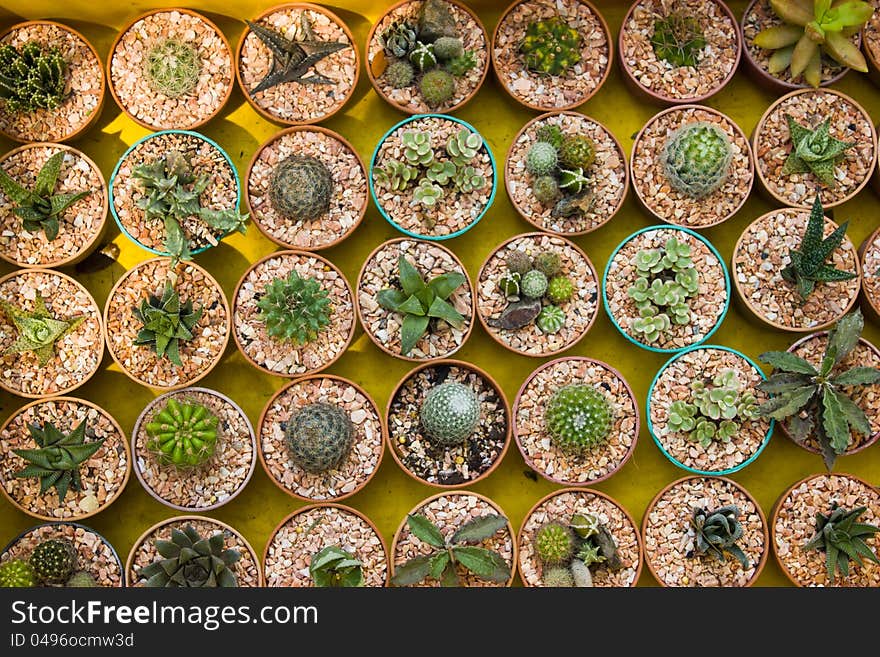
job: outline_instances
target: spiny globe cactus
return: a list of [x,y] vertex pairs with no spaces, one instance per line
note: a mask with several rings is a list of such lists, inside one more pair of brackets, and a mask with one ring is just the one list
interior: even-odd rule
[[315,402],[294,410],[285,427],[286,442],[292,461],[306,471],[312,473],[321,473],[339,467],[351,449],[355,434],[355,428],[348,413],[337,405],[324,402]]
[[436,107],[444,104],[451,100],[455,93],[455,82],[453,76],[446,71],[439,69],[433,69],[424,74],[419,82],[419,89],[422,97],[429,106]]
[[567,168],[571,169],[580,168],[585,170],[589,168],[595,160],[596,154],[596,149],[594,141],[588,136],[580,134],[574,134],[564,138],[558,154],[560,163]]
[[292,270],[286,278],[278,278],[269,283],[256,303],[259,311],[258,319],[266,324],[268,335],[281,341],[304,345],[314,340],[320,331],[330,323],[331,308],[328,291],[314,278],[302,278],[296,270]]
[[543,124],[536,131],[536,139],[540,142],[546,142],[550,144],[557,150],[562,146],[565,136],[559,125],[553,124]]
[[408,87],[412,85],[415,75],[414,68],[412,64],[405,60],[399,60],[390,64],[384,73],[384,77],[392,88],[399,89]]
[[546,275],[540,271],[535,269],[528,272],[521,277],[520,288],[523,295],[529,298],[536,299],[540,298],[545,294],[548,283]]
[[526,168],[528,172],[534,175],[539,176],[549,175],[556,169],[558,162],[558,155],[556,150],[550,143],[539,141],[533,144],[529,149],[526,155]]
[[666,140],[661,155],[661,162],[664,174],[674,189],[693,198],[702,198],[718,190],[727,180],[733,155],[731,142],[726,132],[716,125],[708,122],[695,122],[684,125],[673,132]]
[[290,155],[277,164],[272,173],[269,185],[269,200],[274,210],[283,216],[298,221],[313,220],[325,214],[329,211],[334,184],[330,171],[320,159],[314,157]]
[[606,441],[610,432],[614,415],[613,408],[606,394],[593,385],[585,384],[570,384],[557,389],[550,398],[545,411],[545,423],[552,443],[562,451],[576,456],[585,453],[595,446]]
[[581,61],[581,36],[577,29],[573,28],[558,15],[551,18],[530,23],[526,29],[526,34],[519,48],[520,52],[524,54],[526,67],[533,72],[555,76],[562,75]]
[[533,546],[536,554],[543,564],[550,566],[564,564],[570,561],[576,549],[575,535],[569,526],[555,521],[549,521],[536,531]]
[[463,44],[460,38],[443,36],[437,39],[433,44],[434,52],[438,60],[447,61],[459,57],[464,53]]
[[145,580],[146,587],[186,587],[190,588],[225,587],[237,587],[237,580],[233,567],[240,559],[240,551],[233,549],[224,549],[225,537],[223,532],[219,531],[204,539],[192,525],[186,525],[183,530],[171,529],[171,541],[156,539],[155,548],[159,556],[154,562],[138,570],[138,578]]
[[409,54],[409,60],[416,70],[421,72],[433,68],[437,63],[437,58],[435,54],[433,44],[428,44],[417,42]]
[[65,98],[66,75],[68,68],[58,47],[44,48],[35,41],[26,42],[19,51],[11,44],[0,45],[0,99],[4,100],[5,107],[12,113],[28,113],[39,109],[56,110]]
[[64,584],[76,568],[78,557],[76,549],[71,541],[67,539],[48,539],[38,544],[31,553],[29,561],[39,579],[46,584]]
[[534,259],[534,268],[544,274],[548,279],[556,275],[562,269],[562,259],[558,252],[554,251],[543,251],[536,255]]
[[168,399],[164,407],[153,415],[150,421],[144,425],[147,436],[146,449],[156,455],[161,465],[172,465],[179,468],[197,467],[210,461],[214,456],[218,432],[219,419],[205,405],[188,401],[180,402],[172,397]]
[[480,421],[480,403],[476,394],[470,387],[455,381],[448,381],[433,387],[425,396],[420,409],[420,424],[431,441],[441,447],[453,447],[462,443],[473,433]]
[[0,567],[0,588],[29,588],[37,586],[39,582],[35,571],[32,565],[23,559],[13,559],[3,563]]
[[153,44],[148,50],[144,63],[144,73],[151,88],[155,91],[170,98],[179,98],[192,91],[198,83],[201,66],[201,62],[198,51],[190,44],[175,38],[169,38]]
[[90,588],[97,587],[97,583],[95,577],[87,571],[81,570],[73,573],[64,586],[71,588]]
[[682,11],[675,10],[670,12],[666,15],[658,17],[653,26],[653,33],[650,40],[656,57],[675,67],[689,66],[694,67],[698,65],[706,42],[702,26],[697,18]]
[[537,177],[533,180],[531,189],[535,198],[539,203],[546,204],[554,202],[560,194],[559,184],[556,178],[551,175],[543,175]]
[[524,251],[517,249],[515,249],[509,252],[505,260],[505,264],[510,272],[517,273],[522,276],[532,269],[533,269],[532,260],[528,254]]
[[574,286],[570,279],[564,276],[555,276],[549,280],[546,294],[547,298],[552,302],[556,304],[561,304],[570,300],[574,292]]
[[548,305],[543,307],[535,321],[536,325],[543,334],[553,334],[558,332],[564,325],[566,316],[564,311],[556,306]]
[[558,566],[547,569],[542,578],[542,583],[544,587],[555,588],[566,588],[575,586],[574,578],[569,568]]

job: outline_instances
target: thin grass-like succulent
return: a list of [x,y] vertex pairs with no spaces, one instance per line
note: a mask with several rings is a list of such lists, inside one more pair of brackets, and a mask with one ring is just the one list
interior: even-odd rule
[[860,516],[868,509],[864,506],[849,510],[840,506],[835,502],[832,506],[831,513],[816,513],[816,533],[804,546],[805,551],[818,550],[826,552],[826,567],[829,580],[834,581],[838,572],[844,577],[848,576],[850,569],[850,562],[854,560],[859,566],[864,567],[864,557],[880,565],[880,560],[874,551],[864,541],[880,532],[880,528],[874,525],[857,522]]
[[60,49],[54,46],[44,48],[36,42],[32,41],[25,44],[19,49],[10,44],[0,45],[0,99],[4,100],[5,107],[12,113],[25,112],[32,112],[39,109],[53,110],[58,108],[64,100],[68,66],[62,56]]
[[842,141],[835,138],[829,134],[830,119],[826,118],[814,129],[801,125],[791,115],[785,114],[792,143],[792,149],[782,168],[782,175],[805,173],[812,173],[824,186],[831,187],[836,186],[835,165],[843,158],[846,151],[854,146],[855,142]]
[[723,563],[726,559],[728,554],[736,558],[746,570],[750,565],[749,559],[737,543],[742,536],[744,531],[739,519],[740,511],[736,505],[727,505],[711,511],[699,507],[694,508],[690,523],[695,533],[694,550],[690,556],[712,555],[719,561]]
[[180,341],[186,342],[194,338],[193,329],[203,315],[203,307],[193,311],[193,304],[191,299],[181,304],[180,297],[169,280],[161,297],[151,294],[133,309],[134,316],[142,325],[134,341],[134,345],[149,345],[160,359],[166,357],[177,366],[183,365],[180,355]]
[[32,352],[36,354],[39,366],[44,366],[51,360],[55,353],[55,343],[69,333],[77,328],[85,321],[86,317],[82,316],[64,320],[52,316],[49,312],[44,299],[41,295],[37,294],[32,311],[24,311],[0,298],[0,309],[13,324],[17,332],[16,340],[5,350],[4,355],[28,352]]

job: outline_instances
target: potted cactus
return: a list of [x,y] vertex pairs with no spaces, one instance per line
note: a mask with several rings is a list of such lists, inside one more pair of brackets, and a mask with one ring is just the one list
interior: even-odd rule
[[174,264],[172,258],[154,258],[140,263],[122,275],[111,290],[104,311],[104,320],[108,350],[123,372],[137,383],[158,389],[171,390],[186,387],[206,376],[220,360],[228,342],[230,330],[230,313],[228,304],[219,283],[205,270],[191,262]]
[[640,423],[635,397],[628,383],[618,371],[603,362],[583,357],[565,357],[548,362],[533,371],[519,389],[513,408],[515,439],[527,465],[551,482],[567,486],[597,483],[611,476],[625,464],[635,449]]
[[262,411],[258,425],[260,459],[268,475],[280,489],[296,498],[313,501],[340,500],[350,496],[363,488],[377,471],[384,453],[384,428],[375,402],[360,386],[344,378],[328,375],[310,375],[289,383],[271,397]]
[[29,398],[40,398],[65,394],[79,387],[91,378],[99,368],[103,355],[103,335],[99,308],[87,290],[72,278],[55,271],[43,269],[17,270],[0,278],[0,344],[2,371],[0,387],[13,394]]
[[674,356],[658,371],[649,388],[646,412],[650,432],[657,446],[676,465],[693,473],[725,475],[738,471],[755,460],[767,445],[772,434],[773,421],[759,416],[758,404],[766,399],[766,394],[757,387],[766,379],[759,367],[748,357],[730,348],[718,346],[698,346],[689,348]]
[[489,50],[488,35],[476,14],[464,4],[454,0],[403,0],[391,6],[373,25],[367,38],[366,55],[368,76],[377,94],[393,107],[411,114],[419,114],[433,111],[450,113],[464,105],[476,94],[486,77],[489,67]]
[[360,63],[354,39],[348,27],[340,18],[325,7],[309,3],[287,3],[271,7],[252,20],[245,20],[247,26],[240,39],[236,59],[236,75],[245,98],[257,112],[270,121],[292,125],[316,123],[330,118],[350,99],[358,82]]
[[851,68],[865,73],[868,69],[864,56],[859,50],[861,29],[871,18],[874,10],[870,2],[858,1],[837,3],[809,0],[753,0],[742,16],[741,27],[743,33],[746,70],[763,86],[779,95],[800,87],[818,87],[836,84]]
[[380,140],[372,157],[370,167],[370,189],[372,197],[381,214],[394,227],[411,237],[433,240],[444,240],[463,234],[477,223],[492,204],[496,189],[496,166],[491,150],[472,126],[456,118],[443,115],[417,115],[403,121],[391,128]]
[[619,59],[625,80],[631,89],[647,100],[662,104],[699,103],[721,91],[733,77],[741,56],[742,43],[735,17],[722,0],[635,0],[623,20],[618,39]]
[[574,345],[590,330],[598,312],[598,277],[588,256],[575,244],[561,237],[540,233],[529,233],[510,238],[492,251],[481,267],[477,285],[477,311],[484,328],[495,341],[514,352],[536,357],[555,355]]
[[53,21],[42,20],[19,23],[0,33],[0,77],[4,81],[0,87],[0,133],[13,140],[25,143],[66,141],[79,137],[98,120],[103,105],[105,90],[105,77],[98,54],[82,34],[67,26]]
[[125,570],[129,586],[154,588],[257,587],[262,585],[262,581],[258,557],[246,539],[237,531],[221,521],[202,516],[187,515],[170,518],[151,526],[136,540],[127,558]]
[[52,522],[30,528],[9,542],[0,554],[0,588],[68,587],[72,588],[125,587],[125,579],[122,563],[112,545],[102,536],[90,528],[71,522]]
[[604,19],[595,7],[586,0],[560,0],[551,3],[540,0],[515,0],[500,17],[493,35],[492,62],[496,75],[503,88],[517,101],[531,109],[541,111],[570,110],[590,99],[604,83],[611,69],[613,48],[611,34]]
[[196,254],[217,245],[222,238],[234,231],[245,232],[247,215],[239,215],[240,186],[237,172],[229,156],[214,142],[198,133],[180,130],[155,132],[134,143],[118,161],[110,180],[110,209],[121,231],[139,246],[153,253],[170,256],[176,261],[190,259]]
[[616,501],[603,493],[582,488],[572,488],[549,494],[538,501],[526,515],[518,536],[518,564],[520,576],[526,586],[551,587],[631,587],[636,585],[642,566],[642,551],[638,526],[626,510]]
[[818,474],[806,478],[794,484],[781,496],[774,507],[771,524],[771,533],[775,556],[783,572],[797,587],[879,587],[880,581],[880,492],[866,481],[849,474]]
[[599,228],[611,219],[622,206],[629,184],[628,173],[622,148],[614,135],[598,122],[575,112],[555,112],[536,117],[523,127],[512,142],[506,158],[505,183],[509,198],[519,213],[536,228],[563,235],[580,235]]
[[764,568],[770,547],[767,524],[763,511],[746,489],[728,478],[693,476],[677,480],[667,486],[652,500],[643,518],[642,533],[646,564],[654,577],[663,587],[745,587],[753,585]]
[[132,431],[131,443],[137,479],[154,498],[172,508],[183,511],[203,511],[216,509],[234,499],[248,483],[256,466],[257,454],[254,432],[247,415],[234,401],[219,392],[205,388],[190,387],[180,390],[168,392],[152,400],[140,413]]
[[424,364],[405,375],[392,392],[386,410],[386,421],[389,450],[401,469],[418,482],[440,487],[466,486],[488,477],[501,462],[508,447],[511,429],[510,415],[506,399],[500,386],[485,372],[474,365],[454,360],[442,360]]
[[406,238],[398,238],[381,244],[367,258],[359,274],[357,284],[357,304],[359,317],[366,333],[380,349],[394,357],[414,361],[421,361],[450,356],[460,348],[468,338],[474,324],[474,298],[469,276],[463,264],[453,252],[438,244]]
[[392,558],[390,583],[394,586],[417,586],[422,587],[451,586],[488,587],[511,586],[517,554],[515,536],[511,525],[498,505],[489,499],[476,493],[454,491],[436,495],[421,502],[405,517],[395,533],[391,550]]
[[647,122],[635,139],[630,162],[630,174],[637,197],[644,208],[662,221],[692,229],[707,228],[722,223],[734,215],[744,204],[752,187],[754,172],[751,150],[744,134],[731,119],[716,110],[704,106],[684,105],[662,111]]
[[250,162],[246,176],[245,199],[252,220],[268,238],[285,248],[318,250],[334,246],[350,235],[360,223],[365,213],[368,199],[366,170],[360,157],[350,143],[337,133],[318,126],[288,128],[270,138],[259,147]]
[[852,199],[867,183],[873,174],[877,159],[877,134],[869,114],[853,99],[837,91],[828,89],[814,90],[793,91],[779,99],[766,110],[752,134],[752,144],[755,155],[757,177],[762,187],[774,201],[787,206],[810,208],[817,194],[826,210]]
[[385,587],[388,579],[388,559],[386,547],[379,531],[368,518],[356,510],[340,504],[325,503],[306,506],[290,514],[277,526],[269,537],[263,557],[264,581],[268,587],[319,587],[324,588]]
[[133,19],[118,33],[110,50],[107,67],[111,94],[121,109],[135,122],[151,130],[194,129],[215,117],[228,101],[234,84],[231,48],[222,31],[205,16],[187,9],[154,9]]

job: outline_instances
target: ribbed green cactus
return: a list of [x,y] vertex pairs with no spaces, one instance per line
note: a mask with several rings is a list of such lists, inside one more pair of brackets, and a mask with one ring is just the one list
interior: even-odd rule
[[413,84],[415,73],[413,65],[409,62],[405,60],[399,60],[389,64],[383,76],[393,88],[398,89],[409,87]]
[[589,189],[590,182],[581,168],[569,169],[563,169],[560,169],[560,178],[559,182],[560,188],[568,194],[574,195],[578,195]]
[[418,72],[423,72],[436,66],[437,62],[437,58],[435,53],[433,44],[428,44],[417,42],[409,53],[409,61]]
[[718,190],[727,180],[733,155],[731,142],[726,132],[716,125],[708,122],[696,122],[686,124],[674,131],[667,139],[661,152],[661,162],[664,175],[675,190],[694,198],[702,198]]
[[351,449],[355,434],[355,428],[347,412],[337,405],[324,402],[316,402],[293,410],[285,428],[285,434],[288,450],[293,461],[304,470],[311,473],[321,473],[339,467]]
[[526,29],[526,34],[519,48],[520,52],[524,54],[526,67],[533,72],[556,76],[561,75],[581,61],[581,36],[577,29],[573,28],[558,15],[551,18],[530,23]]
[[550,568],[542,574],[542,586],[550,588],[563,588],[574,587],[575,585],[573,576],[569,568],[559,566]]
[[520,285],[521,277],[518,273],[508,271],[500,277],[498,284],[499,290],[507,297],[512,297],[519,296],[520,292]]
[[527,153],[525,162],[527,171],[532,174],[538,176],[548,175],[554,172],[557,166],[558,160],[557,150],[549,143],[541,141],[536,141],[529,149]]
[[98,586],[95,577],[87,571],[81,570],[73,573],[64,585],[69,588],[93,588]]
[[556,304],[561,304],[570,300],[574,292],[574,286],[570,279],[564,276],[555,276],[549,280],[546,296],[549,300]]
[[443,447],[452,447],[463,443],[476,429],[480,420],[480,402],[475,392],[469,387],[459,382],[449,381],[433,387],[425,396],[420,409],[420,421],[423,429],[433,443]]
[[445,103],[451,100],[455,93],[455,81],[452,75],[447,71],[440,69],[434,69],[425,73],[421,78],[419,82],[419,90],[422,97],[429,106],[436,107]]
[[535,321],[536,325],[543,334],[553,334],[558,332],[564,326],[566,317],[565,312],[556,306],[552,305],[547,305],[543,307]]
[[846,151],[855,146],[856,142],[838,140],[829,133],[830,118],[825,118],[815,129],[799,124],[791,115],[786,114],[792,148],[782,168],[782,175],[811,173],[826,187],[836,187],[835,167],[845,156]]
[[328,290],[315,278],[303,278],[296,270],[292,270],[286,278],[276,278],[268,284],[257,301],[259,312],[257,318],[266,324],[266,329],[269,336],[283,342],[291,342],[298,345],[303,345],[315,340],[320,332],[330,324],[332,309]]
[[38,544],[31,553],[29,561],[39,579],[46,584],[64,584],[76,568],[78,559],[77,551],[72,542],[67,539],[48,539]]
[[607,440],[611,429],[614,417],[614,410],[606,394],[598,388],[589,384],[568,384],[555,391],[548,401],[545,412],[545,424],[553,445],[564,452],[574,455],[582,454]]
[[577,546],[574,533],[569,526],[555,521],[549,521],[536,531],[533,544],[535,553],[542,563],[548,566],[564,564],[570,561],[573,556]]
[[197,50],[190,44],[175,38],[168,38],[154,44],[149,48],[144,63],[144,72],[151,88],[157,92],[171,98],[178,98],[192,91],[198,83],[201,66],[201,61]]
[[161,297],[151,294],[138,306],[133,308],[134,317],[141,325],[133,345],[148,345],[160,359],[166,356],[174,365],[183,366],[180,354],[180,343],[192,340],[194,336],[193,330],[203,315],[204,309],[193,310],[193,299],[188,299],[185,303],[181,303],[178,293],[173,287],[171,282],[167,281]]
[[164,407],[153,415],[150,422],[145,423],[145,429],[147,436],[146,449],[156,455],[161,465],[172,465],[179,468],[197,467],[210,461],[214,456],[218,432],[219,419],[205,405],[189,401],[179,402],[172,397],[168,399]]
[[23,559],[13,559],[0,564],[0,588],[29,588],[37,586],[39,582],[35,571],[32,565]]
[[686,13],[682,10],[673,10],[667,14],[659,17],[654,23],[651,41],[654,52],[658,59],[662,60],[674,67],[690,66],[695,67],[699,64],[702,52],[706,45],[704,32],[697,17]]
[[50,314],[43,297],[38,292],[34,300],[34,310],[24,311],[0,298],[0,310],[12,323],[17,333],[15,341],[4,351],[4,355],[32,352],[36,355],[40,366],[46,365],[55,355],[55,343],[77,328],[85,321],[86,317],[82,316],[64,320],[54,317]]
[[272,207],[280,214],[295,221],[303,221],[317,219],[328,212],[334,188],[334,184],[331,172],[320,159],[310,156],[290,155],[275,166],[270,179],[269,188],[269,197]]
[[579,168],[585,170],[589,168],[594,162],[596,157],[596,147],[594,142],[590,137],[580,134],[573,134],[565,137],[559,149],[559,160],[562,166],[569,169],[575,169]]
[[18,50],[10,44],[0,45],[0,95],[7,110],[13,113],[32,112],[38,109],[56,110],[65,98],[65,90],[68,67],[63,58],[60,50],[53,46],[45,49],[35,42],[28,42]]
[[535,198],[539,203],[546,204],[554,202],[560,196],[560,189],[557,179],[551,175],[544,175],[534,178],[531,189]]
[[520,288],[523,295],[528,298],[537,299],[543,297],[546,291],[548,283],[547,278],[542,272],[535,269],[528,272],[521,277]]

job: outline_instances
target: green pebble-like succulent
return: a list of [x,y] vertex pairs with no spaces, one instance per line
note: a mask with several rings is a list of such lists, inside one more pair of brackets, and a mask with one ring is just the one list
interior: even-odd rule
[[546,275],[542,272],[535,269],[528,272],[521,277],[520,288],[523,295],[528,298],[537,299],[543,297],[547,289],[548,282]]
[[549,521],[536,531],[533,544],[535,553],[543,564],[550,566],[565,564],[571,560],[576,549],[576,543],[575,536],[571,528],[564,524],[554,521]]
[[587,384],[568,384],[555,391],[548,401],[545,412],[545,424],[553,444],[564,452],[574,455],[584,454],[593,447],[606,441],[611,430],[614,417],[614,410],[606,394],[597,387]]
[[448,37],[444,36],[439,38],[433,43],[434,53],[439,60],[446,61],[459,57],[464,53],[463,44],[460,38],[454,37]]
[[390,64],[387,68],[383,76],[391,86],[392,88],[399,89],[408,87],[413,84],[415,73],[413,65],[405,60],[398,60]]
[[39,579],[46,584],[64,584],[76,568],[78,557],[77,551],[72,542],[67,539],[48,539],[38,544],[31,553],[29,561]]
[[531,146],[527,152],[525,162],[526,168],[528,172],[536,176],[544,176],[549,175],[555,171],[558,163],[558,155],[557,151],[551,144],[541,141],[537,141]]
[[320,473],[337,468],[344,460],[351,448],[355,434],[355,427],[347,412],[337,405],[324,402],[316,402],[293,410],[285,426],[285,438],[288,450],[294,463],[307,472]]
[[422,97],[429,106],[436,107],[449,102],[453,97],[455,93],[455,81],[452,75],[447,71],[440,69],[434,69],[425,73],[421,78],[419,82],[419,89]]
[[205,405],[188,401],[182,403],[171,397],[162,408],[153,415],[150,421],[144,425],[147,436],[146,449],[156,455],[161,465],[172,465],[178,468],[195,468],[208,462],[214,457],[217,438],[219,420]]
[[277,164],[272,173],[269,185],[269,199],[272,206],[278,213],[297,222],[316,219],[324,215],[329,211],[334,185],[332,175],[327,167],[320,159],[310,156],[290,155]]
[[392,159],[388,161],[381,167],[374,168],[373,176],[376,186],[384,188],[393,191],[401,191],[407,188],[411,182],[417,179],[419,175],[419,170],[400,161]]
[[676,191],[696,199],[705,197],[719,189],[728,178],[733,156],[732,145],[727,133],[715,124],[707,122],[695,122],[686,124],[674,131],[666,140],[660,158],[665,177]]
[[0,564],[0,588],[29,588],[37,586],[39,582],[35,571],[32,565],[23,559],[12,559]]
[[303,345],[313,341],[324,328],[330,324],[332,309],[328,291],[316,278],[302,278],[296,270],[291,270],[287,277],[275,279],[268,284],[257,301],[258,319],[265,323],[268,335],[283,342],[291,342],[298,345]]
[[432,136],[430,132],[422,132],[408,131],[403,133],[401,139],[403,147],[403,154],[404,158],[409,165],[413,167],[428,167],[434,160],[434,153],[432,145]]
[[409,54],[409,62],[420,72],[433,68],[437,63],[437,57],[434,50],[434,45],[417,42]]
[[594,163],[596,156],[596,147],[594,142],[590,137],[580,134],[565,136],[558,153],[561,166],[568,169],[579,169],[586,170]]
[[543,334],[553,334],[558,332],[564,325],[566,316],[564,311],[556,306],[552,305],[548,305],[543,307],[535,321],[536,325]]
[[555,276],[549,280],[546,294],[547,298],[555,304],[564,304],[572,298],[574,291],[574,285],[568,277],[562,276]]
[[421,425],[431,442],[443,447],[452,447],[463,443],[477,428],[480,418],[480,405],[478,397],[470,387],[454,381],[450,381],[435,386],[426,394],[420,409],[420,419]]
[[518,249],[510,251],[505,260],[505,263],[509,271],[515,273],[522,275],[533,269],[531,257],[523,251]]
[[581,61],[581,36],[578,30],[567,24],[561,16],[557,15],[550,18],[533,22],[527,25],[525,37],[521,43],[519,50],[524,55],[526,67],[536,73],[557,76],[564,74]]

